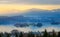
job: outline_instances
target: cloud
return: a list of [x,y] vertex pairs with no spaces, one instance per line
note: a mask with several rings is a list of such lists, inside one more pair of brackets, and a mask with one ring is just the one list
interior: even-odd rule
[[12,30],[16,30],[26,32],[28,32],[32,30],[29,28],[17,28],[13,26],[2,26],[4,25],[0,26],[0,32],[11,32]]
[[8,25],[10,26],[2,26],[4,25],[0,26],[0,32],[11,32],[12,30],[16,30],[25,32],[34,31],[44,31],[46,29],[48,32],[54,30],[58,32],[59,31],[60,31],[59,27],[54,27],[52,26],[48,27],[44,26],[40,28],[35,28],[35,26],[33,30],[31,27],[20,28],[22,27],[17,28],[11,25],[12,26]]
[[33,23],[27,24],[29,23],[18,23],[14,25],[14,26],[18,28],[19,27],[31,27],[29,26],[38,27],[42,27],[43,26],[42,23],[36,23],[38,24]]
[[14,3],[25,4],[59,4],[60,6],[60,0],[0,0],[0,3]]
[[56,32],[60,31],[59,27],[48,26],[48,27],[43,26],[43,27],[37,29],[36,31],[44,31],[45,29],[49,32],[53,30],[57,31]]

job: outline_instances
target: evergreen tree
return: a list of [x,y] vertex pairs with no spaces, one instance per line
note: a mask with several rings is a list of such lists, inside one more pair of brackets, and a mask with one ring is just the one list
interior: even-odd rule
[[48,37],[48,34],[46,28],[45,31],[43,35],[43,37]]
[[28,35],[28,37],[34,37],[34,34],[31,32],[29,32]]
[[41,33],[38,31],[36,35],[36,37],[41,37]]
[[5,32],[4,35],[4,37],[10,37],[10,33]]
[[52,37],[50,33],[49,32],[48,37]]
[[7,36],[8,37],[12,36],[8,33]]
[[18,37],[18,35],[19,34],[15,33],[15,37]]
[[40,37],[38,34],[36,37]]
[[23,33],[21,31],[19,34],[19,37],[23,37]]
[[53,31],[52,34],[53,32],[52,37],[57,37],[56,34],[56,33],[53,29]]
[[60,32],[58,32],[58,37],[60,37]]
[[0,33],[0,37],[3,37],[3,33]]
[[1,33],[0,32],[0,37],[1,37]]

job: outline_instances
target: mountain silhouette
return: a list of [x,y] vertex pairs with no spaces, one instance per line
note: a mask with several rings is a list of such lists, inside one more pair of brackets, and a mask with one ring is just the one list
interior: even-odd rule
[[14,16],[0,16],[0,25],[3,24],[14,24],[20,22],[30,22],[34,23],[41,22],[41,23],[46,22],[52,22],[52,19],[57,22],[60,22],[60,9],[48,10],[37,9],[33,8],[34,9],[30,9],[26,11],[22,14],[18,15],[18,13],[16,17],[16,15]]

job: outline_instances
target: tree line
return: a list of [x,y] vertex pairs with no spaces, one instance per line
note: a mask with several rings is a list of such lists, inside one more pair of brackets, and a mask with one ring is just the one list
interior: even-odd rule
[[51,32],[47,32],[46,28],[45,31],[41,32],[33,33],[35,32],[30,32],[26,33],[22,32],[18,32],[18,30],[12,30],[10,33],[6,32],[2,33],[4,32],[0,32],[0,37],[60,37],[60,30],[59,32],[55,32],[55,30],[54,30]]

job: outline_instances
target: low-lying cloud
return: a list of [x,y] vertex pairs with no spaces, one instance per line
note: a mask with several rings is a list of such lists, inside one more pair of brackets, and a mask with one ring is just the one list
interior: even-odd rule
[[42,27],[43,26],[42,23],[36,23],[38,24],[32,23],[17,23],[13,26],[18,27],[27,27],[31,26],[36,27]]

